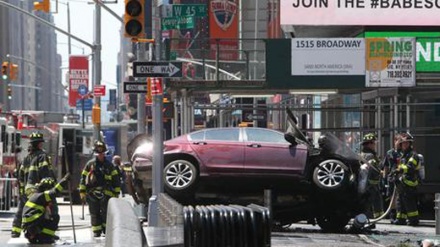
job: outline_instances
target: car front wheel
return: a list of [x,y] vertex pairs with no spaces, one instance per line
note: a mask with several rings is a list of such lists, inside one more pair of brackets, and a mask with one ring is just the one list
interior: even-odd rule
[[167,164],[164,170],[164,179],[165,187],[170,194],[175,195],[182,195],[182,192],[186,192],[190,191],[194,188],[198,178],[198,174],[197,169],[195,165],[189,161],[185,160],[174,160]]
[[330,160],[325,160],[315,167],[313,174],[313,181],[317,187],[326,190],[335,190],[341,188],[348,179],[349,176],[347,167],[342,161],[334,159],[328,159]]

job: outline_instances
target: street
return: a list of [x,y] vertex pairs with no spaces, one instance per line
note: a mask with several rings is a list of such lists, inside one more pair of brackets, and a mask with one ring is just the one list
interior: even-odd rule
[[[391,225],[388,220],[383,220],[376,224],[376,229],[362,232],[353,232],[349,230],[340,234],[323,233],[318,226],[314,226],[303,222],[296,223],[286,227],[277,229],[272,232],[271,242],[271,246],[278,247],[293,247],[344,246],[356,247],[373,246],[399,246],[404,247],[420,246],[418,242],[427,239],[436,240],[440,242],[440,237],[435,235],[435,222],[431,220],[422,220],[420,226],[416,227]],[[81,205],[73,205],[76,243],[75,244],[73,231],[71,221],[70,206],[68,202],[59,201],[60,215],[61,220],[57,234],[61,239],[53,246],[91,246],[96,247],[105,246],[105,237],[97,238],[93,238],[90,226],[90,216],[86,205],[84,219],[80,219],[82,216],[82,210]],[[6,213],[0,213],[0,246],[28,246],[28,242],[23,235],[19,238],[14,239],[10,238],[10,230],[14,214],[11,212]],[[123,198],[132,202],[131,196]],[[147,226],[144,222],[144,231]]]

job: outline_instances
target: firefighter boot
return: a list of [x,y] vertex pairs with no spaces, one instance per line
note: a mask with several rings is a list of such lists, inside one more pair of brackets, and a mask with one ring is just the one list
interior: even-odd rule
[[406,221],[403,219],[399,219],[401,218],[395,220],[391,223],[393,224],[398,225],[406,225]]
[[417,219],[409,219],[408,221],[408,225],[411,226],[418,226],[419,224],[419,220]]

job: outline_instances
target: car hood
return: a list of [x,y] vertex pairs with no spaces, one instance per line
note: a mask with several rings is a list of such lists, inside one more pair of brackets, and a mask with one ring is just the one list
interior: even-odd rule
[[297,123],[298,123],[294,115],[290,109],[286,108],[287,117],[288,123],[288,127],[286,132],[285,135],[286,140],[291,143],[295,145],[300,143],[305,145],[311,148],[313,147],[313,143],[310,142],[306,137],[302,131],[298,128]]
[[[340,157],[346,160],[353,161],[359,161],[359,156],[343,142],[333,134],[329,132],[326,132],[319,137],[318,144],[321,150],[321,154],[333,156]],[[288,128],[285,134],[286,140],[295,145],[299,143],[307,145],[309,149],[313,149],[313,143],[307,139],[303,132],[299,129],[297,125],[298,123],[292,111],[288,108],[286,108],[287,117],[288,123]]]

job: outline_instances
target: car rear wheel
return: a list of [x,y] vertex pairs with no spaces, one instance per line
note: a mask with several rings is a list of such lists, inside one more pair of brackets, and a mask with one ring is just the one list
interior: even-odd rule
[[198,179],[198,172],[196,166],[188,160],[174,160],[167,164],[164,170],[164,179],[165,187],[170,194],[177,196],[182,196],[182,192],[187,192],[192,191]]
[[348,171],[348,167],[344,163],[339,160],[329,159],[330,160],[325,160],[315,167],[313,174],[313,181],[318,188],[326,190],[336,190],[342,187],[347,180],[349,176]]

